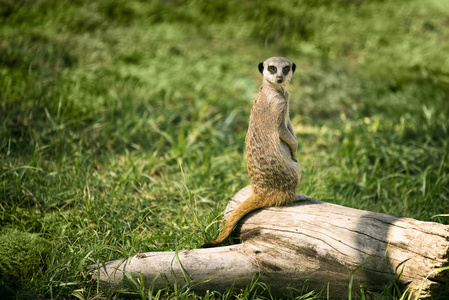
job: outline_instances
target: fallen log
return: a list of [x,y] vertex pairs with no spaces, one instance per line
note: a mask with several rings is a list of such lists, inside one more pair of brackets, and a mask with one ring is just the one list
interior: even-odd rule
[[[306,201],[296,202],[290,206],[268,208],[256,211],[244,217],[234,231],[234,236],[240,237],[239,244],[216,248],[188,250],[176,252],[154,252],[138,254],[123,260],[117,260],[90,267],[93,278],[105,289],[122,289],[126,282],[125,273],[146,278],[147,284],[158,290],[174,284],[181,285],[195,283],[191,288],[197,292],[214,291],[222,292],[233,286],[237,288],[250,284],[255,274],[260,273],[260,281],[267,283],[273,293],[285,291],[286,287],[300,288],[304,282],[308,282],[309,289],[319,291],[323,288],[328,289],[331,298],[347,298],[349,292],[349,278],[353,278],[353,287],[363,286],[365,290],[381,291],[395,280],[404,288],[415,294],[420,290],[420,299],[447,299],[449,292],[449,270],[438,270],[449,265],[449,226],[349,208],[311,199]],[[224,218],[250,195],[249,185],[235,195],[228,205]]]

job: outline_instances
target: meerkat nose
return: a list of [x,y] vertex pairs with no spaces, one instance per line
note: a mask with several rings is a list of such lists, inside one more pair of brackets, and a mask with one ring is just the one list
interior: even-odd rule
[[282,83],[283,81],[283,79],[281,78],[277,78],[276,81],[278,83]]

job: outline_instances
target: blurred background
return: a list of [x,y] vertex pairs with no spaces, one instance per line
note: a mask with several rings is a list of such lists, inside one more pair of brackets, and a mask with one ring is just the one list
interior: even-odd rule
[[251,105],[262,79],[256,65],[268,57],[283,56],[296,63],[297,69],[289,88],[291,117],[299,143],[298,160],[304,169],[299,191],[317,199],[361,209],[448,224],[449,202],[448,122],[449,108],[449,2],[445,0],[338,0],[266,1],[260,0],[170,1],[0,0],[0,295],[18,298],[71,298],[108,297],[86,283],[85,266],[96,262],[126,257],[139,252],[195,248],[216,236],[224,207],[235,192],[249,183],[245,164],[244,141]]

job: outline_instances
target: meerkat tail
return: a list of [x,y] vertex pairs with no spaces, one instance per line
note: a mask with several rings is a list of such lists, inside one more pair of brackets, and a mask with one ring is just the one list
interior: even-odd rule
[[295,202],[298,201],[303,201],[310,200],[311,198],[304,194],[296,194],[293,201]]
[[214,240],[208,243],[203,244],[201,247],[204,248],[209,248],[218,246],[226,240],[230,235],[237,224],[245,215],[254,210],[267,206],[265,202],[261,197],[253,194],[233,211],[227,220],[226,219],[225,225],[220,235]]

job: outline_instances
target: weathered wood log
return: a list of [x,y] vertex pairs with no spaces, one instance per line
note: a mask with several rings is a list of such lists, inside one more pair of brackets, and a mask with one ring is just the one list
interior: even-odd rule
[[[420,299],[449,299],[449,270],[438,271],[438,269],[449,266],[449,226],[349,208],[312,199],[307,201],[296,202],[289,207],[273,207],[256,211],[243,218],[233,233],[240,238],[242,243],[231,246],[207,249],[199,249],[174,252],[159,252],[138,254],[127,259],[108,262],[94,267],[93,278],[106,288],[122,288],[125,282],[124,272],[145,277],[148,284],[153,284],[156,290],[177,282],[178,286],[192,281],[198,283],[191,288],[200,293],[207,290],[223,292],[232,286],[237,287],[248,285],[256,273],[261,272],[260,280],[268,284],[274,293],[284,291],[289,286],[299,289],[306,280],[310,288],[319,291],[324,287],[329,289],[331,298],[347,298],[349,290],[349,278],[353,275],[353,287],[358,288],[361,284],[366,290],[379,291],[396,280],[406,289],[415,293],[421,288]],[[234,196],[226,209],[225,217],[250,195],[250,187],[246,187]]]

